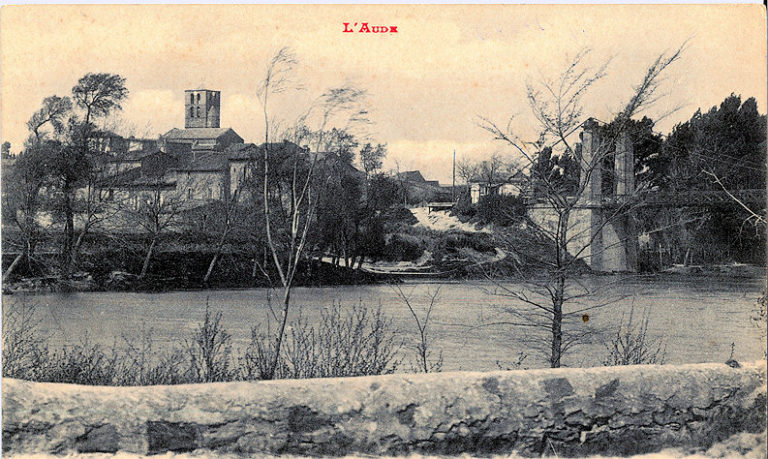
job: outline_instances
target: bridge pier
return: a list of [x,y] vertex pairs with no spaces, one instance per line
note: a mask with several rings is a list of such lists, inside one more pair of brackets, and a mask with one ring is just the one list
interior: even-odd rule
[[[589,245],[589,249],[585,251],[585,260],[592,270],[603,272],[637,272],[637,234],[632,215],[627,212],[617,212],[615,207],[606,205],[607,198],[618,206],[625,204],[634,195],[634,154],[631,140],[626,132],[622,132],[617,138],[613,158],[613,169],[607,171],[603,170],[605,156],[612,154],[607,151],[609,147],[600,137],[596,129],[598,124],[590,118],[583,126],[582,139],[582,185],[584,192],[576,206],[583,206],[588,209],[589,237],[584,243]],[[613,173],[611,190],[614,196],[604,196],[604,174],[606,173]]]

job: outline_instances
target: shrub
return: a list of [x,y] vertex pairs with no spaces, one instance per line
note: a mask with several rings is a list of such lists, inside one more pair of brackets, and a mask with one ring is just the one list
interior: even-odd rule
[[[275,345],[268,320],[266,334],[252,328],[251,342],[244,354],[236,359],[231,346],[231,337],[223,325],[221,312],[212,313],[207,302],[204,318],[188,339],[182,339],[168,350],[159,352],[155,350],[152,329],[142,331],[138,339],[123,336],[124,346],[107,348],[91,342],[86,334],[81,343],[51,351],[44,345],[45,337],[39,333],[34,307],[3,308],[3,376],[36,381],[96,385],[118,385],[122,386],[189,383],[260,379],[273,360]],[[336,377],[385,374],[394,372],[400,364],[399,356],[402,345],[389,319],[378,309],[372,310],[361,304],[346,311],[335,302],[332,307],[322,313],[320,324],[311,325],[301,317],[291,322],[275,377],[282,378]]]
[[412,261],[416,260],[420,257],[424,250],[422,243],[416,238],[401,234],[393,234],[390,238],[383,250],[383,258],[388,261]]
[[526,206],[525,201],[522,197],[510,195],[489,195],[481,197],[477,207],[477,215],[482,223],[494,223],[503,226],[508,226],[513,224],[526,214]]
[[471,201],[471,196],[469,192],[465,192],[460,195],[458,200],[452,209],[451,214],[456,216],[460,221],[465,222],[469,221],[476,214],[476,210],[474,206]]
[[391,328],[392,322],[383,315],[380,307],[371,313],[362,303],[348,311],[344,312],[340,304],[334,303],[331,308],[322,312],[320,324],[315,327],[309,325],[306,319],[301,317],[295,320],[286,344],[285,365],[290,378],[340,377],[387,374],[394,373],[399,363],[397,357],[401,344],[396,342],[395,335]]
[[159,351],[154,348],[153,329],[142,329],[138,341],[123,334],[124,348],[122,364],[116,384],[122,386],[145,385],[162,385],[181,384],[191,381],[186,353],[181,348],[176,346],[167,351]]
[[39,379],[40,381],[91,385],[114,385],[118,383],[120,373],[119,369],[120,355],[114,347],[107,353],[100,345],[91,343],[86,333],[80,344],[64,348],[49,355],[46,366]]
[[417,224],[418,220],[409,209],[401,205],[397,205],[382,211],[381,216],[388,224],[395,224],[400,223],[408,225],[412,225]]
[[44,344],[45,338],[38,331],[39,322],[36,317],[36,306],[28,304],[22,296],[22,300],[16,300],[14,307],[7,304],[2,308],[2,376],[7,377],[31,380],[37,380],[41,370],[47,363],[48,351]]
[[[397,294],[400,301],[404,303],[408,309],[418,332],[418,336],[419,340],[414,347],[416,355],[413,368],[415,371],[427,373],[432,372],[441,372],[443,363],[443,354],[441,349],[435,357],[433,350],[433,346],[434,340],[430,333],[429,327],[431,315],[434,307],[439,297],[440,287],[437,287],[434,291],[428,290],[425,299],[427,304],[422,308],[417,306],[411,297],[407,294],[398,285],[392,286]],[[423,309],[423,312],[417,311],[417,309]]]
[[630,309],[628,320],[625,324],[623,316],[616,332],[605,345],[608,355],[602,364],[608,366],[664,363],[665,347],[663,342],[649,338],[647,332],[650,312],[646,309],[639,323],[634,320],[634,304]]
[[218,382],[233,379],[234,373],[230,367],[231,361],[231,353],[230,336],[224,329],[221,323],[222,313],[219,311],[212,315],[209,306],[207,298],[203,322],[197,330],[193,333],[191,341],[186,341],[186,348],[190,358],[190,368],[195,382]]

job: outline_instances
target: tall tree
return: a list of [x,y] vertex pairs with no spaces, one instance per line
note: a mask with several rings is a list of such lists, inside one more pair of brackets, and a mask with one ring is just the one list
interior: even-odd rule
[[43,101],[41,109],[34,113],[27,123],[27,126],[33,136],[31,141],[42,141],[45,133],[40,131],[46,124],[50,125],[55,134],[60,134],[65,127],[68,117],[71,116],[72,102],[68,97],[59,97],[55,95],[45,98]]
[[[129,92],[125,85],[126,79],[118,74],[98,73],[88,73],[80,79],[72,89],[72,97],[76,105],[84,110],[83,126],[90,130],[93,119],[108,116],[111,112],[123,110],[121,103],[127,98]],[[83,140],[88,140],[87,135]]]
[[148,271],[152,257],[160,238],[174,226],[179,223],[181,215],[185,207],[184,201],[175,189],[168,190],[163,175],[152,177],[147,177],[147,183],[144,189],[134,192],[133,197],[123,204],[122,209],[130,229],[140,228],[148,237],[148,247],[137,279],[141,279],[145,277]]
[[[38,222],[38,217],[44,200],[43,191],[49,183],[49,151],[57,148],[57,145],[45,145],[51,141],[34,143],[20,153],[10,171],[3,170],[3,223],[12,222],[18,231],[18,237],[5,240],[15,247],[19,252],[3,275],[3,280],[7,281],[21,261],[26,259],[27,266],[31,266],[32,262],[35,258],[35,249],[43,234],[43,229]],[[12,232],[4,231],[5,235]]]
[[367,178],[381,169],[383,160],[387,152],[387,148],[386,144],[378,144],[374,146],[370,143],[366,143],[360,151],[359,153],[362,166]]
[[[649,67],[630,100],[616,117],[616,139],[607,139],[590,146],[589,154],[578,154],[573,139],[574,133],[585,124],[583,98],[596,82],[604,77],[607,63],[592,69],[587,63],[588,50],[581,51],[571,60],[563,73],[553,80],[544,79],[537,85],[529,84],[527,90],[529,104],[541,130],[540,138],[534,142],[521,141],[509,128],[503,129],[488,119],[482,119],[481,126],[499,140],[513,147],[528,163],[541,198],[551,209],[551,224],[537,227],[539,247],[526,247],[528,254],[539,255],[539,277],[525,276],[526,284],[519,288],[499,283],[504,294],[516,300],[517,304],[509,309],[510,314],[536,334],[536,330],[546,330],[548,338],[533,336],[531,344],[543,345],[549,356],[549,362],[552,367],[561,367],[563,353],[583,339],[583,331],[579,329],[564,329],[564,325],[587,311],[603,305],[597,300],[582,305],[583,300],[590,298],[591,289],[573,281],[579,269],[579,256],[589,249],[598,233],[583,235],[577,230],[573,220],[576,208],[589,193],[592,175],[612,152],[610,144],[626,133],[626,126],[633,116],[657,100],[660,76],[666,68],[679,59],[682,47],[669,55],[661,54]],[[551,167],[542,167],[541,154],[553,155],[556,149],[559,157],[577,158],[580,179],[576,187],[559,173],[553,175]],[[603,225],[625,214],[632,200],[626,200],[605,215]],[[521,248],[510,245],[513,254]]]
[[[288,131],[297,143],[270,143],[278,123],[271,111],[271,102],[274,96],[299,87],[294,80],[295,68],[298,62],[289,48],[283,48],[272,57],[257,92],[264,118],[265,140],[260,174],[262,190],[261,199],[266,244],[282,290],[282,297],[280,315],[276,317],[278,324],[272,347],[271,363],[261,376],[266,379],[274,379],[278,367],[291,301],[291,294],[298,266],[304,257],[309,231],[315,217],[317,199],[313,185],[319,153],[329,150],[334,143],[343,142],[342,131],[334,128],[339,120],[345,128],[351,124],[363,124],[367,121],[366,112],[360,105],[366,92],[350,87],[331,88],[322,94]],[[279,165],[286,172],[287,183],[277,180],[272,157],[276,150],[286,153],[288,158]],[[311,144],[310,148],[297,147],[305,141]]]
[[[53,163],[53,168],[62,198],[60,208],[64,221],[61,268],[64,277],[68,277],[72,267],[76,262],[80,245],[91,227],[98,210],[94,203],[98,199],[96,182],[102,177],[99,171],[102,151],[92,142],[96,132],[94,121],[122,108],[121,103],[128,95],[124,78],[119,75],[103,73],[90,73],[83,76],[72,89],[72,98],[75,106],[82,110],[82,118],[73,113],[69,116],[66,144],[59,151]],[[77,190],[81,187],[85,189],[84,206],[88,215],[87,221],[80,234],[76,237],[74,220]],[[46,105],[67,106],[64,101],[53,101]],[[49,116],[51,124],[55,125],[57,118]]]
[[[705,112],[698,110],[688,121],[676,125],[664,145],[654,169],[667,178],[658,182],[658,188],[665,191],[735,192],[746,189],[766,189],[766,116],[760,114],[754,97],[743,101],[739,95],[730,94],[720,105]],[[681,245],[685,248],[676,262],[690,262],[697,253],[700,260],[734,260],[759,263],[764,260],[765,246],[764,226],[748,224],[744,222],[760,222],[753,216],[765,214],[765,206],[752,203],[745,207],[733,200],[731,204],[680,211],[670,217],[670,221],[678,223],[676,233],[691,235],[681,243],[671,240],[667,245]],[[668,232],[665,236],[675,238],[675,234]],[[666,213],[661,213],[658,218],[667,218]]]

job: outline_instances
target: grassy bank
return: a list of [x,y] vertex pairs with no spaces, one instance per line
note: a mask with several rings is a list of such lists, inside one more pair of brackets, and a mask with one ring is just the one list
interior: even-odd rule
[[[230,335],[223,325],[221,312],[212,312],[207,303],[204,317],[191,333],[158,347],[151,327],[136,336],[122,335],[109,347],[93,344],[85,334],[78,343],[55,349],[48,347],[46,336],[41,332],[34,303],[25,303],[12,308],[3,308],[2,376],[34,381],[113,386],[154,385],[249,380],[260,380],[274,354],[273,334],[275,323],[267,321],[252,326],[250,343],[243,349],[234,349]],[[291,321],[279,362],[276,378],[284,379],[375,375],[393,373],[408,356],[389,318],[378,308],[369,308],[362,304],[350,307],[334,304],[323,313],[320,322],[311,324],[300,315]]]

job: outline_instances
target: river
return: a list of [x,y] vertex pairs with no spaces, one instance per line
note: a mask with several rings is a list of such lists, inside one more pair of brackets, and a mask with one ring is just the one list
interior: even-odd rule
[[[610,332],[626,321],[632,307],[636,324],[644,313],[648,313],[648,337],[664,345],[664,363],[726,362],[730,355],[732,342],[735,346],[734,359],[746,361],[764,358],[765,345],[759,329],[751,321],[764,281],[760,279],[718,277],[646,276],[599,276],[582,279],[585,284],[609,286],[587,299],[587,304],[611,303],[588,311],[589,318],[579,316],[568,327],[573,331],[601,330]],[[153,337],[159,345],[171,345],[188,336],[202,319],[207,300],[212,310],[223,312],[223,323],[232,337],[234,347],[241,349],[248,344],[251,327],[266,321],[268,292],[265,288],[241,290],[180,291],[163,293],[126,293],[104,292],[3,296],[5,313],[24,304],[35,306],[40,331],[45,335],[51,348],[77,343],[87,335],[91,342],[110,346],[123,336],[134,337],[151,328]],[[508,323],[516,321],[505,310],[520,308],[520,302],[498,294],[498,287],[488,282],[419,282],[400,285],[423,320],[429,293],[439,289],[428,329],[435,353],[442,350],[445,370],[490,370],[514,367],[521,352],[525,355],[522,368],[547,367],[546,356],[535,351],[530,342],[531,328]],[[292,318],[300,311],[310,321],[318,321],[320,311],[337,301],[344,307],[361,304],[369,308],[379,307],[392,320],[394,329],[405,342],[402,369],[408,371],[415,355],[413,347],[418,335],[415,323],[407,307],[392,286],[385,285],[318,288],[296,288],[293,292]],[[592,342],[573,349],[564,356],[564,364],[570,366],[599,366],[607,354],[606,346],[594,336]]]

